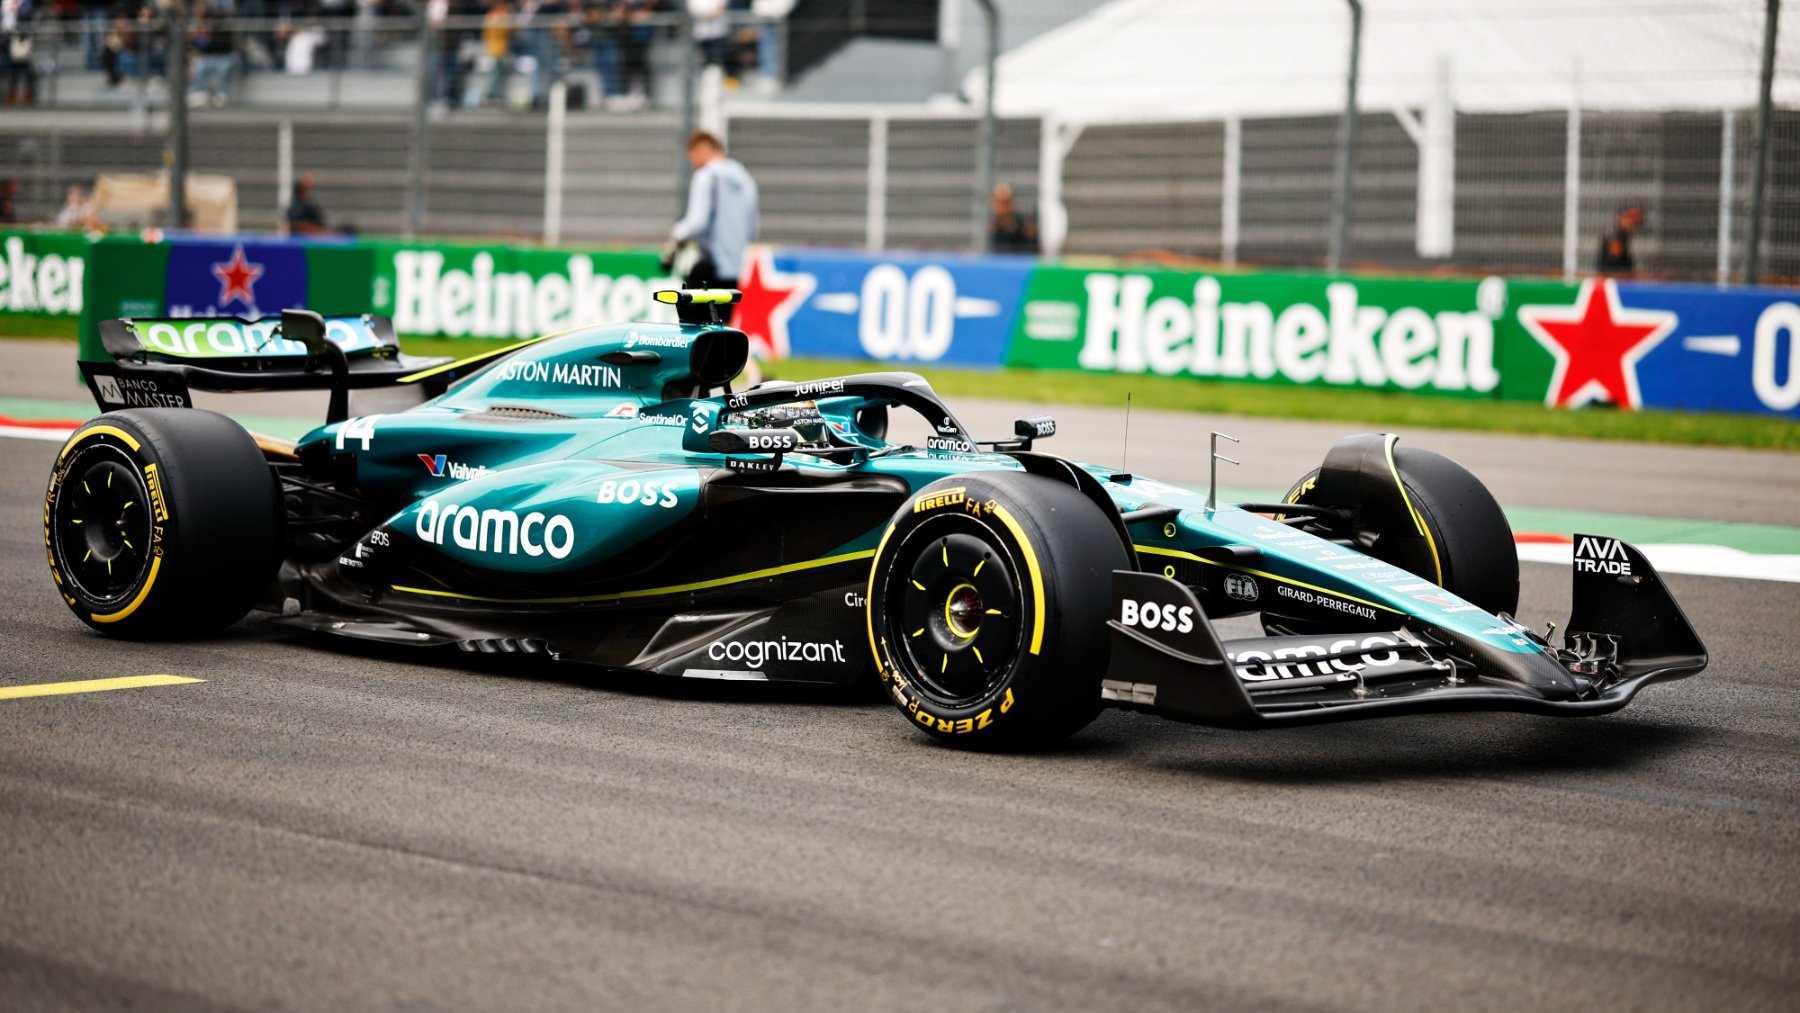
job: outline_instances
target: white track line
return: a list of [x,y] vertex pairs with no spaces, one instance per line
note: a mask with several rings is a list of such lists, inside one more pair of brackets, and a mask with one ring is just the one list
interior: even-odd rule
[[[1800,582],[1800,555],[1756,554],[1729,547],[1699,544],[1635,544],[1645,555],[1658,572],[1789,582]],[[1572,565],[1573,546],[1569,544],[1530,543],[1517,545],[1519,559],[1524,561]]]
[[0,425],[0,438],[6,437],[55,442],[65,441],[75,431],[73,427],[66,429]]

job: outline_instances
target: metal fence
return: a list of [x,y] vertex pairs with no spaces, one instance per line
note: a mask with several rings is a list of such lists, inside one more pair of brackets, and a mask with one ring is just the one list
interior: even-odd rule
[[[737,90],[707,91],[682,18],[647,21],[652,100],[630,110],[604,108],[608,72],[589,49],[565,47],[546,76],[522,58],[498,69],[479,63],[481,21],[443,21],[420,41],[417,19],[372,23],[312,75],[253,71],[238,78],[226,107],[190,110],[191,170],[234,176],[244,228],[275,231],[292,173],[310,170],[332,222],[368,233],[405,233],[414,182],[424,189],[420,232],[598,243],[658,243],[681,208],[681,132],[691,121],[716,126],[762,186],[763,240],[778,243],[887,248],[968,249],[980,232],[985,198],[977,177],[977,114],[965,104],[840,105],[770,101],[743,64]],[[1724,281],[1738,272],[1747,228],[1755,116],[1741,110],[1625,114],[1598,110],[1456,114],[1449,145],[1431,148],[1408,112],[1363,111],[1347,265],[1403,269],[1575,274],[1592,268],[1599,241],[1620,204],[1641,204],[1649,219],[1634,248],[1641,275]],[[1327,256],[1338,119],[1337,115],[1081,125],[1050,118],[999,122],[995,178],[1014,187],[1021,209],[1040,221],[1047,254],[1172,255],[1234,263],[1321,265]],[[0,116],[0,176],[19,179],[18,217],[45,221],[55,214],[66,188],[104,173],[163,170],[168,99],[141,76],[110,90],[68,65],[39,83],[41,109]],[[1767,274],[1800,278],[1800,110],[1775,111],[1762,254]],[[423,123],[423,176],[409,172],[420,86],[435,106]],[[567,111],[532,110],[540,83]],[[238,59],[246,67],[260,59],[246,42]]]

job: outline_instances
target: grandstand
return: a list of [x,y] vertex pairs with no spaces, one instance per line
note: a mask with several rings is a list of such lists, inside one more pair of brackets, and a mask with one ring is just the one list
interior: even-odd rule
[[[1649,275],[1707,280],[1729,276],[1747,230],[1762,3],[1753,0],[1508,2],[1504,0],[1368,0],[1349,263],[1410,270],[1562,272],[1588,267],[1594,243],[1620,203],[1642,203],[1651,222],[1636,251]],[[1276,17],[1250,0],[1067,2],[1015,37],[999,63],[997,178],[1012,183],[1025,210],[1042,218],[1048,247],[1064,255],[1168,254],[1237,263],[1319,265],[1325,256],[1349,24],[1340,0],[1293,0]],[[949,4],[910,38],[850,39],[810,73],[771,89],[742,85],[718,101],[717,124],[763,185],[764,237],[769,242],[876,248],[967,248],[979,195],[975,172],[980,74],[969,70],[973,3]],[[657,242],[677,211],[686,55],[679,31],[657,41],[658,107],[623,113],[583,101],[564,122],[560,217],[552,231],[545,222],[548,134],[557,120],[529,109],[439,110],[429,121],[423,231],[608,244]],[[247,75],[233,107],[190,115],[192,171],[234,175],[244,227],[270,231],[278,225],[278,182],[297,167],[316,172],[321,203],[366,234],[406,230],[411,84],[419,53],[389,31],[384,47],[338,79]],[[162,169],[166,114],[150,91],[101,96],[71,70],[60,92],[40,88],[42,108],[0,117],[0,175],[20,178],[22,218],[49,218],[67,185],[102,173]],[[1800,276],[1800,21],[1788,18],[1779,38],[1764,262],[1774,275]],[[860,61],[872,95],[912,96],[908,101],[813,101]],[[702,122],[708,117],[704,75],[694,69]],[[594,96],[585,65],[568,75]],[[343,101],[331,109],[314,94],[335,89]],[[1004,19],[1033,6],[1001,2]]]

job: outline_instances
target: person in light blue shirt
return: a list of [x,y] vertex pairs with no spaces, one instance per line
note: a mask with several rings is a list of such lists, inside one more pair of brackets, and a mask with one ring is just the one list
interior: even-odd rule
[[696,131],[688,138],[687,155],[694,170],[685,214],[673,227],[670,244],[665,249],[664,268],[681,274],[687,287],[713,287],[736,288],[749,244],[755,240],[759,221],[757,184],[742,164],[726,156],[721,140],[707,131]]

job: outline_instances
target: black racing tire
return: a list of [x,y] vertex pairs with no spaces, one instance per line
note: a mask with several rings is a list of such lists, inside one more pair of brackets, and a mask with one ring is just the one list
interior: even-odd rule
[[967,749],[1019,749],[1039,747],[1069,736],[1091,722],[1101,708],[1100,685],[1109,657],[1112,570],[1130,567],[1128,555],[1105,515],[1076,488],[1054,479],[1020,472],[994,471],[955,476],[932,483],[907,501],[885,534],[873,562],[867,607],[870,642],[885,689],[916,728],[937,739]]
[[[1419,516],[1418,522],[1399,509],[1388,515],[1359,517],[1357,527],[1377,535],[1367,553],[1431,581],[1490,613],[1516,613],[1519,595],[1519,563],[1512,529],[1498,503],[1480,480],[1452,459],[1425,449],[1395,446],[1394,461],[1407,500]],[[1332,506],[1340,504],[1322,503],[1316,492],[1317,468],[1289,489],[1282,502]],[[1419,537],[1418,524],[1422,523],[1429,537]]]
[[278,483],[252,437],[231,419],[209,411],[181,408],[138,408],[104,414],[81,426],[66,443],[51,473],[45,504],[45,538],[52,575],[66,604],[84,622],[105,634],[132,639],[178,638],[212,633],[242,618],[276,573],[283,542],[284,517]]

